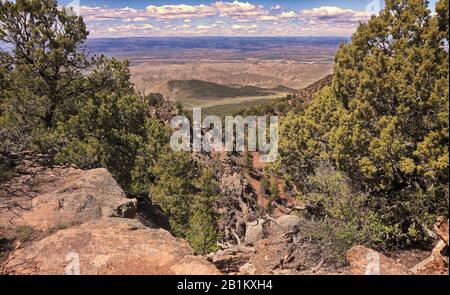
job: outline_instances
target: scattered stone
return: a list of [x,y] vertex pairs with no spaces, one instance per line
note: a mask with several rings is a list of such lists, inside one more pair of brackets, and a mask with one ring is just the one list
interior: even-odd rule
[[257,268],[253,265],[249,263],[247,263],[240,267],[239,271],[239,275],[255,275],[256,269]]

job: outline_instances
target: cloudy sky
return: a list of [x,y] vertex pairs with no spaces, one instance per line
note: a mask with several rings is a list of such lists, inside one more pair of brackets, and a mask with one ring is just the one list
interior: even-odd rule
[[[355,29],[358,23],[366,21],[370,15],[376,13],[383,4],[382,0],[242,0],[136,0],[80,0],[80,12],[87,24],[90,31],[90,37],[128,37],[151,36],[267,36],[349,36]],[[79,0],[61,0],[60,5],[66,5],[70,2],[75,3]]]

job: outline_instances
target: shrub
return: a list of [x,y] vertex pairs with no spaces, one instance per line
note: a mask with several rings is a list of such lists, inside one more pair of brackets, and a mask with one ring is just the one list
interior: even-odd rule
[[265,195],[269,193],[270,186],[270,182],[267,178],[266,176],[262,176],[260,182],[261,195],[262,194],[264,194]]
[[15,230],[18,236],[19,241],[21,242],[25,242],[30,241],[33,237],[34,231],[33,227],[26,225],[20,225],[16,227]]
[[301,197],[307,204],[317,206],[324,209],[316,216],[312,216],[308,226],[303,229],[303,233],[311,238],[312,242],[316,243],[323,253],[323,257],[326,262],[331,264],[335,264],[340,266],[345,263],[345,254],[351,247],[357,244],[361,244],[379,249],[385,249],[389,241],[389,237],[398,234],[398,230],[395,226],[391,227],[382,225],[381,220],[377,213],[368,206],[370,199],[369,195],[360,192],[352,182],[348,176],[326,163],[321,163],[314,173],[307,178]]

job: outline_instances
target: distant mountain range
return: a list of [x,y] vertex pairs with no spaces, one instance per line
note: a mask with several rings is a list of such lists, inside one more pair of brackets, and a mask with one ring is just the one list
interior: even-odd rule
[[168,38],[156,37],[146,37],[144,38],[116,38],[88,39],[87,45],[91,53],[112,56],[129,59],[134,64],[154,60],[242,60],[254,58],[264,60],[294,60],[306,62],[311,62],[311,53],[316,58],[320,56],[323,62],[333,61],[335,51],[342,42],[347,42],[350,38],[338,37],[172,37]]

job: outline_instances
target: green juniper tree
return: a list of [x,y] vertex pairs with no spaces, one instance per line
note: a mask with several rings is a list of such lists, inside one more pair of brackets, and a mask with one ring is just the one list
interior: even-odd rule
[[150,183],[152,179],[150,166],[154,164],[158,155],[166,147],[168,140],[168,130],[156,120],[148,117],[146,111],[150,106],[148,101],[136,93],[130,81],[130,74],[127,61],[120,61],[102,56],[90,58],[86,55],[84,45],[88,32],[82,18],[74,15],[58,7],[57,1],[49,0],[19,0],[14,2],[6,1],[0,3],[0,41],[11,49],[0,51],[0,153],[20,152],[25,149],[41,152],[50,152],[57,162],[75,164],[83,168],[104,167],[108,169],[125,189],[137,190]]
[[185,238],[188,240],[197,253],[206,254],[216,249],[216,243],[218,236],[215,225],[215,219],[212,213],[216,196],[219,194],[218,185],[215,179],[214,171],[200,168],[193,160],[189,154],[183,153],[167,153],[161,156],[158,163],[154,167],[153,173],[156,177],[156,181],[152,188],[152,194],[153,198],[163,209],[168,214],[172,232],[177,236]]
[[448,215],[448,113],[449,109],[448,82],[448,0],[438,1],[435,16],[431,15],[427,0],[387,0],[385,7],[378,15],[371,18],[368,23],[360,24],[351,41],[342,45],[336,55],[332,86],[322,89],[305,111],[299,114],[291,113],[283,120],[281,128],[280,156],[276,167],[285,178],[300,187],[321,162],[329,162],[349,177],[359,189],[368,193],[366,204],[381,222],[386,244],[395,245],[426,239],[426,228],[431,226],[437,215]]
[[216,243],[218,239],[218,233],[215,226],[215,221],[211,211],[212,211],[208,204],[204,201],[204,196],[199,196],[200,199],[196,201],[193,207],[193,211],[189,219],[189,228],[186,236],[187,240],[196,252],[198,254],[204,255],[218,250]]

